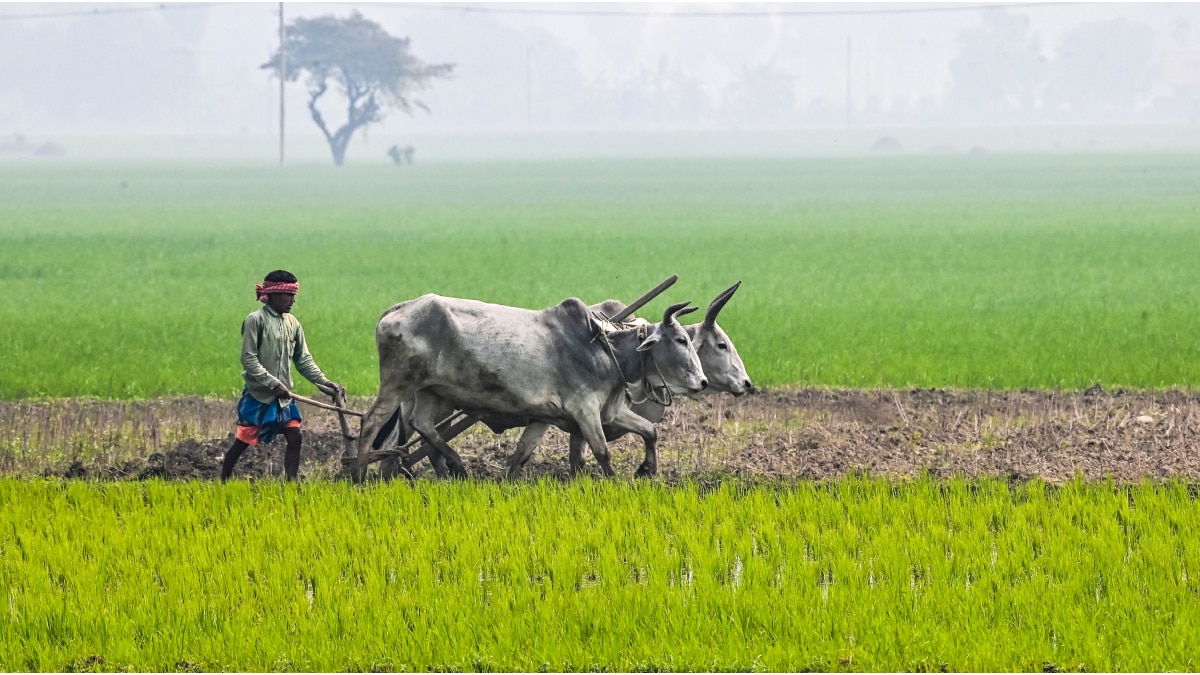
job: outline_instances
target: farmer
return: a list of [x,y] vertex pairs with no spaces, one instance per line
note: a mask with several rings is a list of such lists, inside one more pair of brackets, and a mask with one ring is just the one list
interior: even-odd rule
[[276,270],[266,275],[263,283],[256,286],[257,300],[266,304],[262,308],[249,314],[243,322],[241,360],[245,385],[237,410],[238,417],[236,439],[224,457],[221,473],[222,482],[229,478],[241,455],[248,446],[270,442],[281,432],[286,440],[284,463],[286,479],[295,480],[298,471],[302,438],[300,427],[302,417],[295,401],[291,399],[291,363],[294,362],[298,371],[324,393],[334,395],[343,388],[326,378],[309,353],[301,324],[290,312],[299,289],[297,278],[288,271]]

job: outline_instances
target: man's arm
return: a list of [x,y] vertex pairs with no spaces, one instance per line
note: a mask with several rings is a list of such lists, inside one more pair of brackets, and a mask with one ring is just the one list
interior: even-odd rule
[[298,372],[324,392],[332,393],[325,388],[333,383],[320,370],[308,349],[302,326],[297,321],[297,334],[294,351],[292,357]]
[[242,341],[241,362],[247,376],[262,387],[272,390],[283,385],[277,378],[270,374],[260,361],[258,338],[261,319],[257,314],[250,314],[242,324]]

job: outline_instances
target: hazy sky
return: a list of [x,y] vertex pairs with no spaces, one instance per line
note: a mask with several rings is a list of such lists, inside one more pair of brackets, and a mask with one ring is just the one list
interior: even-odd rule
[[[491,130],[573,128],[723,128],[740,125],[816,124],[844,118],[849,76],[852,109],[877,120],[920,121],[912,111],[935,106],[951,89],[951,62],[963,48],[962,32],[981,23],[985,10],[951,11],[965,3],[523,3],[286,3],[285,20],[358,11],[394,35],[411,37],[412,52],[426,61],[456,63],[455,78],[438,83],[423,98],[432,111],[408,118],[396,112],[385,124],[421,130]],[[266,134],[277,130],[278,82],[259,67],[278,47],[278,3],[198,3],[157,5],[125,3],[0,3],[0,135],[157,133]],[[1200,4],[1012,3],[1005,12],[1026,18],[1043,58],[1053,59],[1065,35],[1082,24],[1124,18],[1151,31],[1154,54],[1153,86],[1140,96],[1140,107],[1200,82]],[[304,85],[292,82],[287,95],[291,128],[298,134],[317,133],[306,115]],[[759,115],[766,107],[786,112]]]

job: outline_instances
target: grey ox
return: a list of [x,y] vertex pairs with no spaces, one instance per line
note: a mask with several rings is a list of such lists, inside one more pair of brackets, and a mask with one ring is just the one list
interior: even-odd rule
[[[716,322],[717,316],[740,286],[739,282],[718,295],[709,305],[702,322],[684,327],[697,351],[708,386],[701,394],[722,392],[740,396],[752,390],[753,386],[732,340]],[[604,427],[606,441],[613,441],[628,433],[637,433],[642,436],[646,455],[635,475],[641,477],[652,476],[657,473],[657,433],[652,424],[661,421],[671,397],[662,397],[647,387],[638,400],[626,401],[632,411],[651,424],[639,424],[634,428],[622,426],[616,422]],[[529,460],[549,425],[544,422],[534,421],[527,425],[520,438],[509,465],[508,476],[513,479]],[[572,475],[578,473],[584,465],[582,446],[585,440],[570,428],[569,458]],[[626,307],[618,300],[610,300],[591,306],[592,310],[606,316],[614,316]]]
[[[435,427],[447,406],[480,416],[510,420],[507,426],[519,426],[536,421],[566,426],[581,433],[606,475],[613,475],[603,426],[638,428],[649,424],[625,405],[626,386],[640,385],[651,367],[667,388],[680,393],[696,393],[708,386],[695,347],[676,317],[688,312],[686,301],[667,308],[660,323],[645,329],[631,328],[605,332],[584,303],[573,297],[544,310],[531,310],[430,294],[389,307],[377,324],[376,339],[380,362],[380,391],[363,419],[359,440],[377,451],[389,434],[392,421],[399,421],[401,438],[408,437],[407,424],[440,453],[454,476],[467,475],[459,455],[441,438]],[[372,456],[369,448],[358,448],[357,474],[362,479]],[[400,416],[402,402],[413,406]],[[639,330],[648,330],[648,336],[639,340]]]
[[[705,377],[710,385],[699,394],[722,392],[740,396],[752,390],[753,386],[732,340],[716,322],[717,316],[740,286],[739,282],[717,295],[707,308],[703,322],[684,327],[697,351]],[[643,438],[645,458],[635,474],[641,478],[657,474],[657,433],[653,425],[661,420],[670,401],[669,389],[664,389],[656,373],[650,373],[625,401],[629,408],[649,424],[636,420],[636,427],[621,426],[615,421],[604,426],[606,441],[612,441],[628,433],[637,433]],[[516,426],[525,426],[509,464],[508,477],[515,478],[530,459],[550,423],[543,421],[484,416],[482,421],[497,433]],[[569,419],[553,423],[570,433],[570,465],[572,474],[577,474],[584,466],[583,447],[584,439]],[[605,317],[615,316],[627,307],[621,302],[614,299],[588,307],[593,313]],[[383,459],[380,472],[386,479],[399,474],[400,460],[396,457]],[[429,457],[437,475],[446,476],[447,470],[444,459],[435,450]],[[453,413],[453,406],[447,405],[436,415],[445,419]],[[407,420],[411,415],[411,404],[405,403],[400,410]],[[629,319],[626,323],[633,325],[650,325],[645,319]],[[396,422],[393,418],[384,427],[389,431]],[[406,435],[398,439],[398,445],[409,439]]]

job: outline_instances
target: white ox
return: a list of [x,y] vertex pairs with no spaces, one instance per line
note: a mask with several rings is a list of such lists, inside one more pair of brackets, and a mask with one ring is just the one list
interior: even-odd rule
[[[372,448],[378,450],[387,436],[390,419],[399,419],[401,438],[408,437],[407,424],[442,455],[456,477],[466,473],[459,455],[442,439],[435,426],[446,407],[509,421],[511,427],[536,421],[568,426],[583,436],[606,475],[613,475],[604,432],[605,424],[653,433],[654,426],[625,406],[626,386],[640,385],[651,364],[665,386],[680,393],[697,393],[707,386],[700,360],[687,333],[675,318],[689,311],[687,302],[673,305],[641,341],[636,328],[604,332],[585,304],[574,297],[544,310],[531,310],[430,294],[395,305],[384,313],[377,325],[376,339],[380,362],[380,391],[364,418],[358,442],[371,444],[358,450],[357,475],[364,478]],[[402,402],[413,406],[399,415]]]

